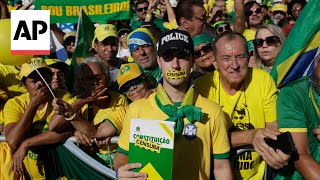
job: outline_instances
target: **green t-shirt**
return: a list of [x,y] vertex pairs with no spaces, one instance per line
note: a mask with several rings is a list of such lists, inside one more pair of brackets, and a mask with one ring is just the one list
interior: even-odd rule
[[[315,108],[319,108],[320,99],[318,95],[314,93],[311,95],[315,101],[315,104],[313,104],[309,94],[313,90],[310,86],[310,77],[304,77],[293,82],[282,88],[278,97],[277,106],[277,115],[279,130],[282,132],[290,131],[288,132],[307,132],[308,140],[309,147],[311,156],[320,164],[320,144],[317,138],[313,133],[313,129],[317,128],[320,123],[320,118],[317,113]],[[278,175],[276,179],[304,179],[297,170],[292,167],[293,169],[287,173],[289,175]]]
[[148,70],[144,69],[143,68],[144,73],[148,75],[151,79],[150,81],[151,81],[152,88],[153,88],[157,87],[158,81],[162,76],[162,72],[160,68],[157,66],[156,68]]

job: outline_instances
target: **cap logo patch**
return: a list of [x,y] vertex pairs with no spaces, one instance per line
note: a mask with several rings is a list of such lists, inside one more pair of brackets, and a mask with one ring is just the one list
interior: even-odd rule
[[130,70],[130,66],[126,66],[122,68],[120,72],[121,76],[122,75],[126,72]]
[[188,36],[181,33],[176,32],[172,32],[174,33],[171,33],[163,37],[162,37],[161,41],[161,45],[162,45],[167,42],[175,40],[179,40],[183,41],[187,43],[189,43]]

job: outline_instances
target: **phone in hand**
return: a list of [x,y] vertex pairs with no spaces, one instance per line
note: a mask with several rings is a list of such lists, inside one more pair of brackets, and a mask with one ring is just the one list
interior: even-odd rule
[[277,140],[269,139],[270,138],[265,138],[265,142],[271,147],[275,150],[278,149],[279,149],[284,153],[290,155],[291,155],[291,159],[295,160],[299,159],[299,156],[296,149],[295,144],[292,137],[290,132],[284,132],[286,133],[281,133],[281,134],[277,136]]

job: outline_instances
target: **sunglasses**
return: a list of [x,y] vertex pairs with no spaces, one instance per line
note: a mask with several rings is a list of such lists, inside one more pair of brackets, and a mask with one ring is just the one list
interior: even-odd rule
[[251,16],[255,11],[256,14],[260,14],[262,12],[261,9],[262,8],[258,8],[253,11],[250,10],[248,15]]
[[221,33],[226,32],[232,31],[229,25],[222,26],[222,25],[218,27],[217,27],[216,31],[218,31],[221,35]]
[[268,36],[270,37],[266,37],[265,39],[257,38],[259,39],[254,39],[253,42],[256,48],[259,48],[263,46],[264,40],[268,46],[276,46],[280,41],[279,37],[275,36]]
[[72,42],[75,43],[75,37],[69,37],[67,38],[66,38],[63,44],[66,46],[72,45],[71,44]]
[[212,43],[210,43],[204,46],[200,49],[194,52],[194,54],[195,58],[199,58],[201,55],[201,51],[205,53],[208,53],[212,51],[213,50],[212,47]]
[[136,78],[132,80],[131,80],[123,85],[121,88],[121,90],[123,93],[127,93],[131,91],[130,90],[132,86],[136,88],[137,87],[143,84],[144,84],[144,82],[143,78],[139,77],[141,78]]
[[138,12],[143,12],[143,10],[147,11],[148,9],[147,5],[146,7],[140,8],[137,9]]

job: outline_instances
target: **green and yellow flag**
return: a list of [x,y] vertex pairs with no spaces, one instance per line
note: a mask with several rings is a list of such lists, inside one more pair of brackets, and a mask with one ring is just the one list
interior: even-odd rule
[[311,73],[312,72],[314,59],[320,45],[320,0],[310,0],[304,8],[292,29],[274,65],[272,70],[271,75],[275,81],[278,88],[282,87],[289,82]]
[[76,41],[76,45],[72,59],[70,67],[70,72],[73,72],[73,76],[69,77],[71,79],[67,81],[72,83],[71,87],[73,85],[75,80],[76,80],[77,74],[78,65],[83,59],[87,57],[94,56],[94,54],[90,51],[88,50],[91,48],[92,44],[91,44],[94,37],[94,33],[95,27],[91,20],[90,19],[83,10],[81,10],[78,22],[77,31]]

